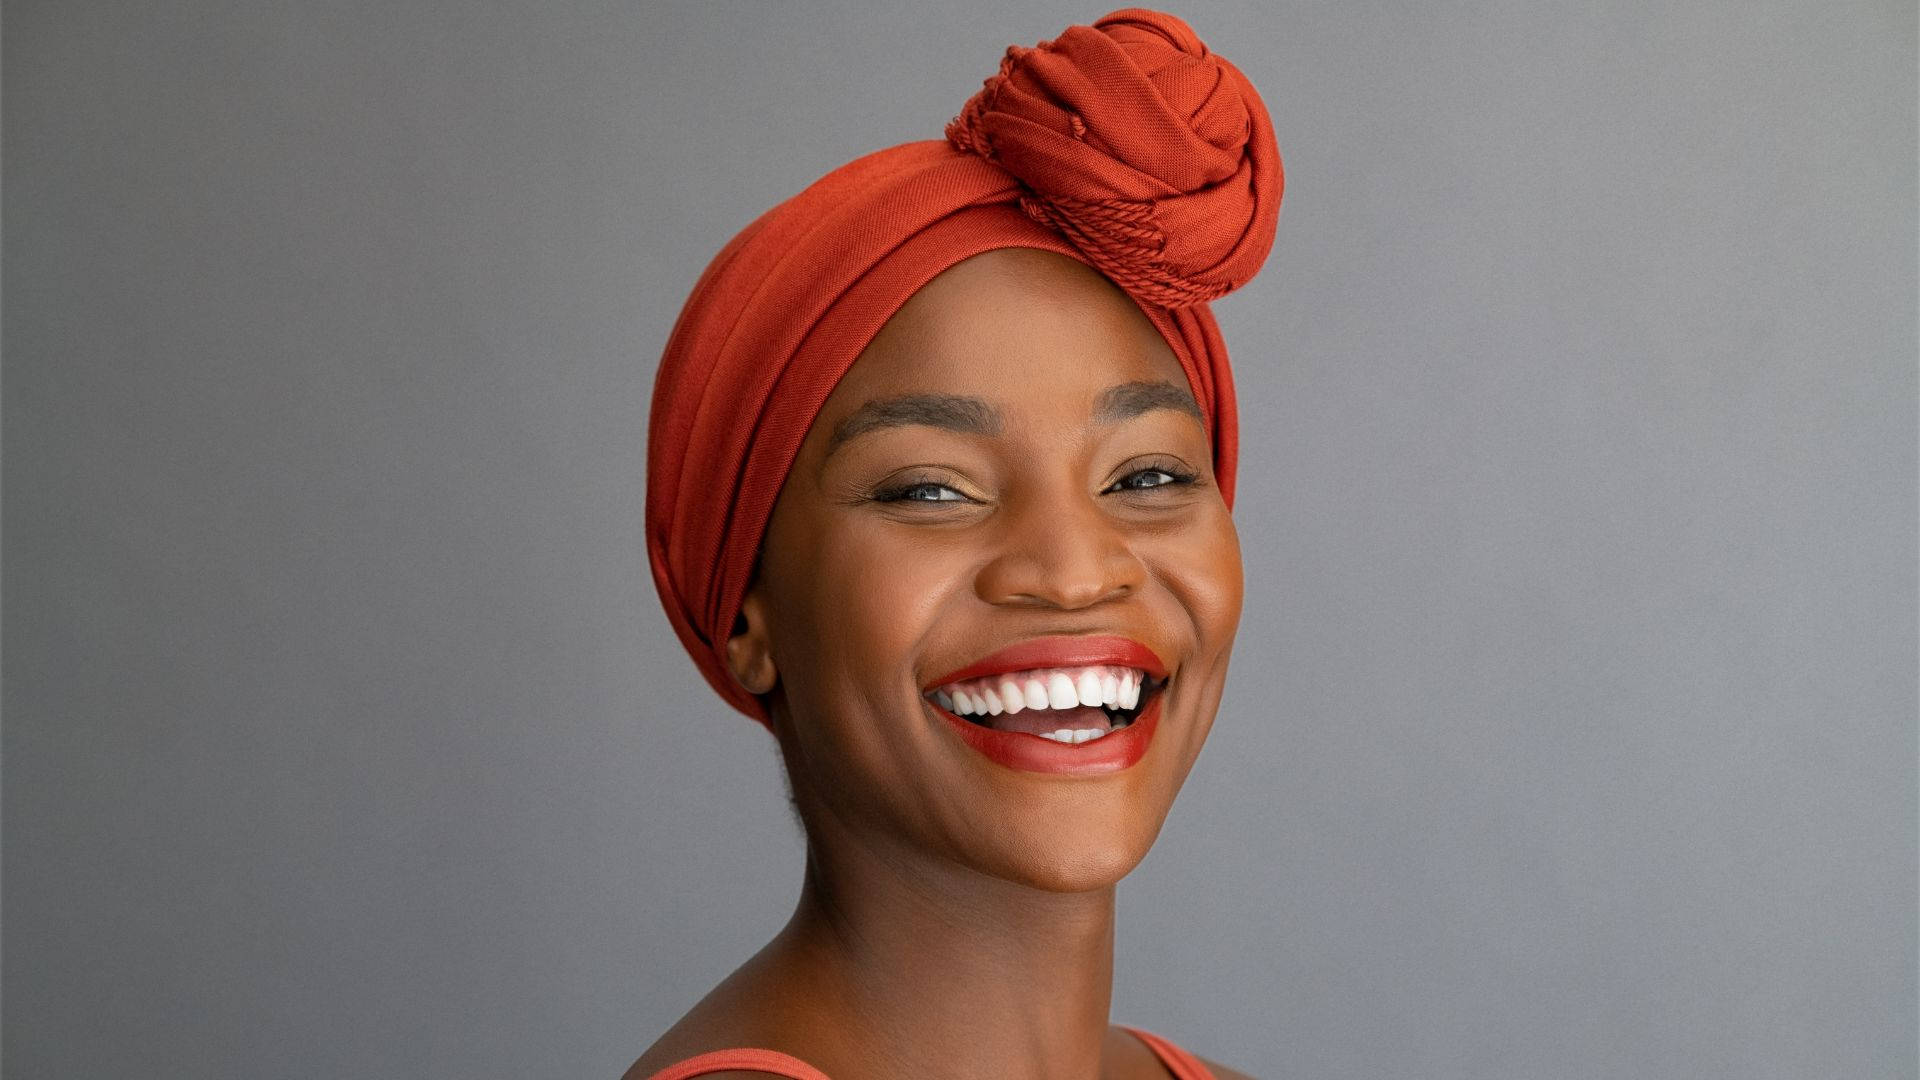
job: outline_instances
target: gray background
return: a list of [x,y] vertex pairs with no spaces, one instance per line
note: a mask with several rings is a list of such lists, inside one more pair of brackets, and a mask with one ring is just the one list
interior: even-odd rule
[[[5,7],[4,1053],[7,1077],[610,1077],[785,920],[802,868],[769,736],[713,698],[673,640],[641,548],[644,425],[657,350],[703,262],[755,214],[856,153],[937,133],[1011,43],[1030,44],[1105,8],[1077,5],[51,3]],[[1900,1],[1183,4],[1179,11],[1264,91],[1289,169],[1277,249],[1259,281],[1217,306],[1235,355],[1246,435],[1237,511],[1250,573],[1244,625],[1218,727],[1156,849],[1122,888],[1115,1015],[1267,1078],[1914,1077],[1916,1070],[1915,7]]]

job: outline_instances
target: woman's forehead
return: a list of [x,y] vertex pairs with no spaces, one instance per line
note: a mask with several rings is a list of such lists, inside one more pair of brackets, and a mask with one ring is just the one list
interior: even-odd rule
[[950,267],[912,295],[883,327],[836,386],[820,416],[841,419],[872,399],[910,394],[955,394],[1016,400],[1028,394],[1067,395],[1092,400],[1115,385],[1166,380],[1185,390],[1187,380],[1171,348],[1134,301],[1100,273],[1065,255],[1035,249],[1007,248],[982,253]]

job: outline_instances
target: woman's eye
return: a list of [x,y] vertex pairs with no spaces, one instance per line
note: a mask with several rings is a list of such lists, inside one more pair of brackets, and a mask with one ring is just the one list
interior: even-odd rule
[[[1191,483],[1197,478],[1193,475],[1168,468],[1148,468],[1131,473],[1116,484],[1116,488],[1130,490],[1144,490],[1179,484]],[[1136,482],[1144,478],[1146,482]]]
[[943,502],[966,501],[965,497],[947,485],[929,482],[921,482],[880,491],[874,497],[875,501],[884,502]]
[[[954,503],[975,501],[950,485],[931,481],[918,481],[883,489],[871,495],[872,501],[884,503]],[[1137,470],[1123,477],[1109,491],[1143,491],[1195,483],[1198,478],[1195,474],[1169,466]]]

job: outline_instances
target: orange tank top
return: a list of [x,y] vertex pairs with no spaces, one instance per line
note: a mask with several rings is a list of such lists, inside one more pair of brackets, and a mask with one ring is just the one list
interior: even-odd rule
[[[831,1080],[823,1072],[790,1055],[773,1050],[754,1048],[735,1048],[708,1052],[672,1064],[653,1074],[648,1080],[681,1080],[726,1070],[747,1070],[764,1072],[791,1080]],[[1138,1028],[1120,1025],[1125,1030],[1142,1040],[1168,1069],[1176,1080],[1215,1080],[1214,1075],[1195,1057],[1164,1038]]]

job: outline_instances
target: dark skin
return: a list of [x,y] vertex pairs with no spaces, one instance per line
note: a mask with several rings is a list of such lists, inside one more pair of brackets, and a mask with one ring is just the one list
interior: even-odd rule
[[[1004,248],[967,259],[920,289],[885,325],[836,387],[807,435],[769,521],[760,564],[727,650],[735,679],[767,701],[808,841],[807,875],[789,924],[648,1049],[626,1076],[631,1080],[708,1049],[747,1046],[784,1050],[840,1080],[995,1077],[1007,1080],[1145,1080],[1169,1075],[1143,1043],[1110,1024],[1116,884],[1146,855],[1205,741],[1217,709],[1242,603],[1238,536],[1213,478],[1210,440],[1176,357],[1132,300],[1098,273],[1055,252]],[[1010,770],[968,747],[921,697],[930,682],[1012,642],[1052,634],[1119,634],[1149,645],[1170,669],[1160,726],[1144,758],[1130,768],[1096,777]],[[916,396],[924,407],[862,412],[862,406]],[[979,399],[928,411],[927,394]],[[1244,1075],[1209,1062],[1223,1080]]]

